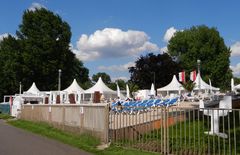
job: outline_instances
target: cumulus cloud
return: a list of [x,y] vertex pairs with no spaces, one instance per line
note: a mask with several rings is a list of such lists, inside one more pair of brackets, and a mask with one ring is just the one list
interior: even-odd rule
[[230,46],[232,52],[231,55],[232,56],[240,56],[240,41],[238,41],[232,45],[231,44],[231,48]]
[[0,41],[4,40],[2,39],[8,37],[10,35],[7,33],[3,33],[5,34],[0,34]]
[[88,35],[85,34],[81,35],[81,36],[77,42],[77,47],[71,50],[76,53],[76,55],[79,59],[84,61],[95,60],[101,58],[114,58],[130,56],[136,56],[140,54],[141,52],[148,51],[152,52],[159,51],[159,47],[155,44],[150,42],[150,38],[149,37],[145,32],[132,30],[124,31],[120,29],[114,28],[104,28],[106,29],[96,31],[92,34],[88,36]]
[[231,70],[232,69],[234,77],[235,76],[240,77],[240,63],[236,64],[236,66],[230,66]]
[[133,62],[128,62],[128,63],[120,65],[105,66],[100,66],[99,65],[98,70],[105,71],[121,72],[128,71],[128,68],[131,67],[135,66],[135,63]]
[[168,29],[167,30],[165,33],[164,38],[163,38],[165,42],[169,42],[169,41],[174,35],[177,30],[178,29],[173,28],[175,27],[171,27]]
[[43,5],[39,3],[33,2],[35,3],[32,3],[30,7],[27,9],[30,11],[34,11],[38,10],[42,8],[46,8],[45,9],[47,8]]
[[167,53],[168,51],[168,50],[167,46],[162,47],[160,50],[162,53]]

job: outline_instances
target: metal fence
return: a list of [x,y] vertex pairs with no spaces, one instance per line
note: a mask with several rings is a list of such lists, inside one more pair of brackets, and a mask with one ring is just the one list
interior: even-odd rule
[[110,111],[109,120],[110,118],[109,127],[109,137],[111,142],[117,145],[139,149],[154,152],[159,152],[163,154],[203,154],[201,155],[210,154],[240,154],[240,109],[225,109],[209,108],[211,109],[188,108],[172,106],[173,107],[154,107],[146,109],[142,108],[141,112],[137,113],[133,113]]

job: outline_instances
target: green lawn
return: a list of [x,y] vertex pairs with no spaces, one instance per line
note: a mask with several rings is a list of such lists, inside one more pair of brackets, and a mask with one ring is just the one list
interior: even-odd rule
[[95,154],[108,155],[136,155],[134,154],[143,155],[152,155],[156,153],[138,151],[140,150],[127,149],[120,147],[119,147],[112,145],[108,148],[104,150],[98,150],[97,147],[100,143],[101,142],[97,139],[89,135],[84,134],[80,135],[65,132],[58,129],[52,127],[45,123],[35,123],[28,121],[20,120],[17,120],[13,121],[9,121],[8,123],[16,127],[24,129],[34,133],[39,134],[46,137],[51,138],[70,145],[84,150]]

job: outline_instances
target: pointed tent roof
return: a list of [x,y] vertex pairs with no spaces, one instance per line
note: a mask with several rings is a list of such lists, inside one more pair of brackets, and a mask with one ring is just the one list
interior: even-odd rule
[[69,87],[64,90],[65,91],[69,93],[71,93],[75,92],[80,91],[81,93],[85,91],[79,86],[79,85],[76,80],[75,78],[72,83]]
[[175,75],[174,75],[171,82],[167,85],[165,87],[159,88],[158,87],[157,91],[175,91],[184,90],[184,89],[181,83],[179,83]]
[[33,82],[32,86],[25,92],[31,94],[36,94],[40,93],[40,91],[36,86],[35,82]]
[[240,84],[237,85],[233,87],[238,90],[239,88],[240,90]]
[[96,91],[100,91],[98,92],[102,93],[116,94],[116,91],[114,91],[105,85],[105,84],[102,80],[100,76],[96,84],[90,88],[85,91],[84,93],[88,93],[92,94]]
[[150,94],[155,96],[155,87],[153,83],[152,83],[150,91]]
[[211,86],[202,80],[202,79],[199,73],[198,73],[196,78],[194,82],[192,83],[195,83],[195,87],[194,90],[199,90],[198,83],[200,80],[200,89],[206,90],[210,90],[210,89],[214,90],[218,90],[220,89],[212,86]]

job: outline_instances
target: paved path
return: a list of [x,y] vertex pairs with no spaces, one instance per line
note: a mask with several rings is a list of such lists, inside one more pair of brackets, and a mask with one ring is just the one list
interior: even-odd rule
[[12,126],[7,124],[2,120],[0,118],[0,155],[89,155],[91,154],[78,149],[47,138],[36,135],[23,130]]

